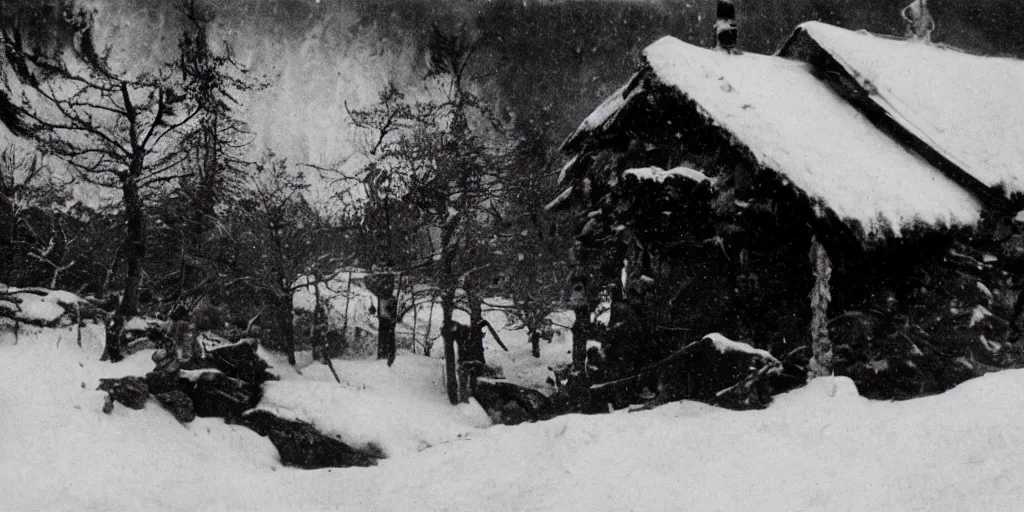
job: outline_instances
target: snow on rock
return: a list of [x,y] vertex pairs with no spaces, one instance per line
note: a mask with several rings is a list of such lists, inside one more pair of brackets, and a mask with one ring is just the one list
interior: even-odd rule
[[146,331],[151,328],[160,328],[163,322],[158,319],[153,318],[135,317],[131,317],[124,325],[123,329],[129,331]]
[[31,294],[20,294],[23,301],[20,305],[20,316],[29,320],[33,320],[49,324],[56,321],[65,313],[65,309],[54,301],[49,300],[45,297],[41,297]]
[[[246,507],[246,488],[259,488],[262,475],[279,466],[273,445],[253,432],[215,420],[199,419],[184,427],[153,401],[140,412],[117,406],[109,416],[101,412],[105,393],[96,390],[100,378],[140,374],[152,369],[151,350],[133,354],[117,365],[98,361],[102,343],[88,342],[88,338],[102,335],[102,327],[88,328],[83,349],[76,346],[74,329],[25,329],[17,346],[10,343],[5,332],[0,331],[0,412],[0,475],[4,475],[5,492],[0,493],[0,510],[182,510],[182,489],[207,489],[191,502],[195,509]],[[226,492],[236,493],[229,506],[217,493]],[[259,506],[254,500],[248,506]]]
[[70,325],[75,322],[77,315],[86,320],[97,318],[98,310],[86,300],[70,292],[36,287],[26,288],[6,287],[0,283],[0,312],[4,313],[0,323],[7,323],[12,321],[12,317],[18,321],[37,325],[54,327]]
[[731,340],[719,333],[705,335],[703,339],[710,340],[718,351],[723,354],[730,351],[744,353],[758,356],[770,361],[778,361],[773,355],[762,349],[758,349],[753,347],[748,344]]
[[972,311],[971,318],[970,317],[969,327],[972,328],[978,324],[993,316],[990,310],[980,305],[976,305]]
[[303,421],[359,450],[380,451],[387,457],[405,455],[439,444],[449,442],[492,423],[476,402],[459,407],[450,406],[444,391],[442,361],[403,353],[390,368],[379,360],[335,360],[334,365],[342,381],[342,386],[335,382],[328,369],[318,363],[305,368],[301,377],[285,373],[288,368],[278,363],[274,368],[282,373],[282,381],[265,383],[263,399],[255,409],[264,410],[284,419]]
[[921,158],[886,135],[814,74],[810,65],[782,58],[749,53],[733,54],[700,48],[666,36],[645,49],[644,56],[658,79],[695,102],[700,113],[732,134],[740,144],[748,148],[761,165],[776,172],[845,220],[858,222],[867,232],[882,232],[891,228],[895,233],[919,221],[931,224],[960,225],[977,223],[982,208],[978,200]]
[[653,181],[657,183],[664,183],[667,178],[683,178],[698,183],[713,183],[716,181],[699,171],[685,167],[677,167],[669,170],[665,170],[657,167],[646,167],[648,168],[629,169],[622,174],[625,176],[632,176],[640,180],[646,180]]
[[1003,188],[1006,194],[1024,192],[1024,174],[1020,170],[1024,158],[1024,97],[1018,92],[1024,79],[1024,61],[1010,58],[986,57],[968,54],[945,46],[873,35],[863,31],[855,32],[819,22],[807,22],[799,28],[836,59],[869,93],[871,98],[899,123],[985,185]]

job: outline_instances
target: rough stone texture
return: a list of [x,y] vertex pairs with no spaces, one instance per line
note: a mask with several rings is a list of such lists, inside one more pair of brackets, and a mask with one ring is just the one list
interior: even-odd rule
[[256,405],[261,397],[261,390],[259,385],[230,377],[218,371],[205,371],[197,379],[191,380],[183,378],[179,379],[179,384],[193,399],[196,412],[199,416],[233,418],[239,417],[242,413]]
[[278,378],[267,371],[270,367],[264,360],[257,355],[258,343],[252,339],[246,339],[239,342],[211,349],[207,353],[204,359],[204,366],[216,368],[228,376],[258,385],[270,380],[274,380]]
[[492,421],[499,424],[512,425],[546,418],[552,413],[549,399],[543,394],[538,391],[517,385],[504,380],[484,378],[479,378],[473,396],[488,414]]
[[336,439],[322,434],[307,423],[282,419],[268,412],[256,410],[243,415],[239,423],[270,439],[278,450],[283,464],[306,469],[315,469],[329,467],[368,467],[376,464],[376,459],[347,445]]
[[188,423],[195,419],[196,415],[192,400],[183,392],[179,390],[154,395],[164,408],[173,414],[178,421],[182,423]]
[[150,394],[146,381],[142,378],[134,376],[106,379],[100,379],[100,384],[97,389],[102,391],[106,391],[111,400],[118,402],[132,409],[139,410],[143,408]]

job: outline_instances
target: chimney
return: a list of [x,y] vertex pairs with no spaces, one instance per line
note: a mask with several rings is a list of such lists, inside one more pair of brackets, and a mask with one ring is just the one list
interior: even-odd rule
[[729,53],[734,53],[738,36],[738,32],[735,11],[735,7],[732,0],[718,0],[717,5],[717,19],[715,23],[716,43],[716,48],[721,49]]
[[902,16],[907,24],[907,37],[912,39],[930,42],[931,38],[931,33],[935,27],[935,22],[931,15],[927,4],[927,0],[914,0],[901,11]]

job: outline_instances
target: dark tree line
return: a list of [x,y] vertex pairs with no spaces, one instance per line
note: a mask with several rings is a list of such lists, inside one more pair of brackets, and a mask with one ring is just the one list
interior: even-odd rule
[[[207,31],[214,14],[190,0],[179,4],[183,25],[175,54],[154,68],[124,70],[110,61],[110,51],[96,47],[91,16],[68,1],[60,3],[69,35],[67,47],[36,44],[26,31],[27,21],[11,15],[2,19],[3,79],[0,89],[0,121],[32,149],[9,149],[0,159],[0,219],[4,220],[0,248],[16,265],[2,269],[5,284],[62,287],[92,295],[111,308],[105,358],[122,358],[121,328],[133,315],[166,313],[181,307],[217,312],[210,325],[258,323],[273,330],[270,346],[287,351],[293,363],[298,339],[309,337],[323,355],[338,355],[344,340],[327,342],[328,304],[320,290],[354,266],[371,272],[365,284],[377,296],[378,357],[392,363],[397,353],[399,324],[418,304],[439,302],[449,395],[453,402],[468,399],[467,379],[474,379],[482,363],[484,307],[500,309],[528,332],[538,356],[548,314],[560,306],[565,273],[566,236],[542,210],[552,192],[550,132],[515,125],[478,94],[480,33],[433,30],[425,42],[429,52],[425,82],[432,92],[428,100],[411,100],[395,84],[383,87],[376,104],[347,108],[348,119],[359,129],[362,164],[355,172],[317,165],[338,192],[327,204],[312,204],[310,178],[269,150],[250,162],[252,134],[238,113],[242,98],[266,84],[232,59],[231,49],[213,44]],[[297,320],[293,306],[296,291],[313,288],[316,296],[311,319]],[[452,319],[457,308],[468,312],[473,329],[464,329]],[[479,358],[457,365],[456,351]],[[79,199],[97,193],[103,200],[90,205]],[[488,304],[489,297],[507,297],[501,304]]]
[[[178,41],[178,52],[156,67],[126,70],[110,62],[110,49],[96,48],[91,14],[68,1],[50,3],[69,35],[67,45],[48,45],[34,40],[33,18],[21,18],[18,11],[2,12],[3,82],[0,91],[0,120],[12,134],[35,147],[4,152],[0,193],[5,231],[0,247],[16,265],[6,268],[2,279],[7,283],[68,286],[116,305],[108,323],[105,357],[115,361],[122,357],[121,330],[127,319],[137,314],[165,312],[177,305],[195,306],[200,301],[219,303],[240,286],[259,298],[240,310],[271,310],[263,316],[280,331],[281,345],[294,352],[291,299],[298,278],[313,275],[326,279],[340,260],[321,246],[334,240],[336,219],[314,210],[303,197],[307,181],[271,155],[256,163],[245,160],[251,138],[246,125],[236,113],[243,95],[265,84],[233,60],[230,47],[216,48],[207,33],[214,14],[193,0],[178,4],[184,27]],[[75,197],[95,195],[117,199],[98,206],[87,205]],[[56,175],[69,182],[55,185]]]

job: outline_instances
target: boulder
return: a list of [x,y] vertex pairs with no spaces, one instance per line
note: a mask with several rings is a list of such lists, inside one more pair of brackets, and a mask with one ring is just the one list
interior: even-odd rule
[[202,365],[204,367],[216,368],[228,376],[247,382],[258,385],[270,380],[277,380],[278,377],[267,371],[271,367],[257,353],[258,343],[255,339],[247,338],[240,341],[206,349],[206,353]]
[[254,410],[243,415],[238,423],[270,439],[277,449],[283,464],[306,469],[315,469],[329,467],[368,467],[376,464],[376,457],[355,449],[336,439],[321,433],[307,423],[284,419],[262,410]]
[[156,348],[162,344],[164,337],[163,323],[160,319],[140,317],[133,317],[128,320],[121,329],[122,351],[125,356],[135,353],[142,350]]
[[494,423],[512,425],[546,418],[551,412],[549,399],[539,391],[514,384],[502,379],[479,378],[473,396],[489,416]]
[[195,419],[196,415],[192,400],[182,391],[177,390],[164,393],[156,394],[155,396],[162,406],[174,415],[177,420],[182,423],[188,423]]
[[261,396],[261,388],[259,384],[245,381],[230,376],[218,370],[206,370],[180,371],[179,385],[192,399],[194,403],[196,414],[203,417],[210,417],[237,418],[244,412],[257,404]]
[[109,400],[118,402],[132,409],[139,410],[143,408],[150,394],[146,381],[142,378],[134,376],[128,376],[120,378],[110,378],[100,379],[100,383],[97,389],[108,393]]

